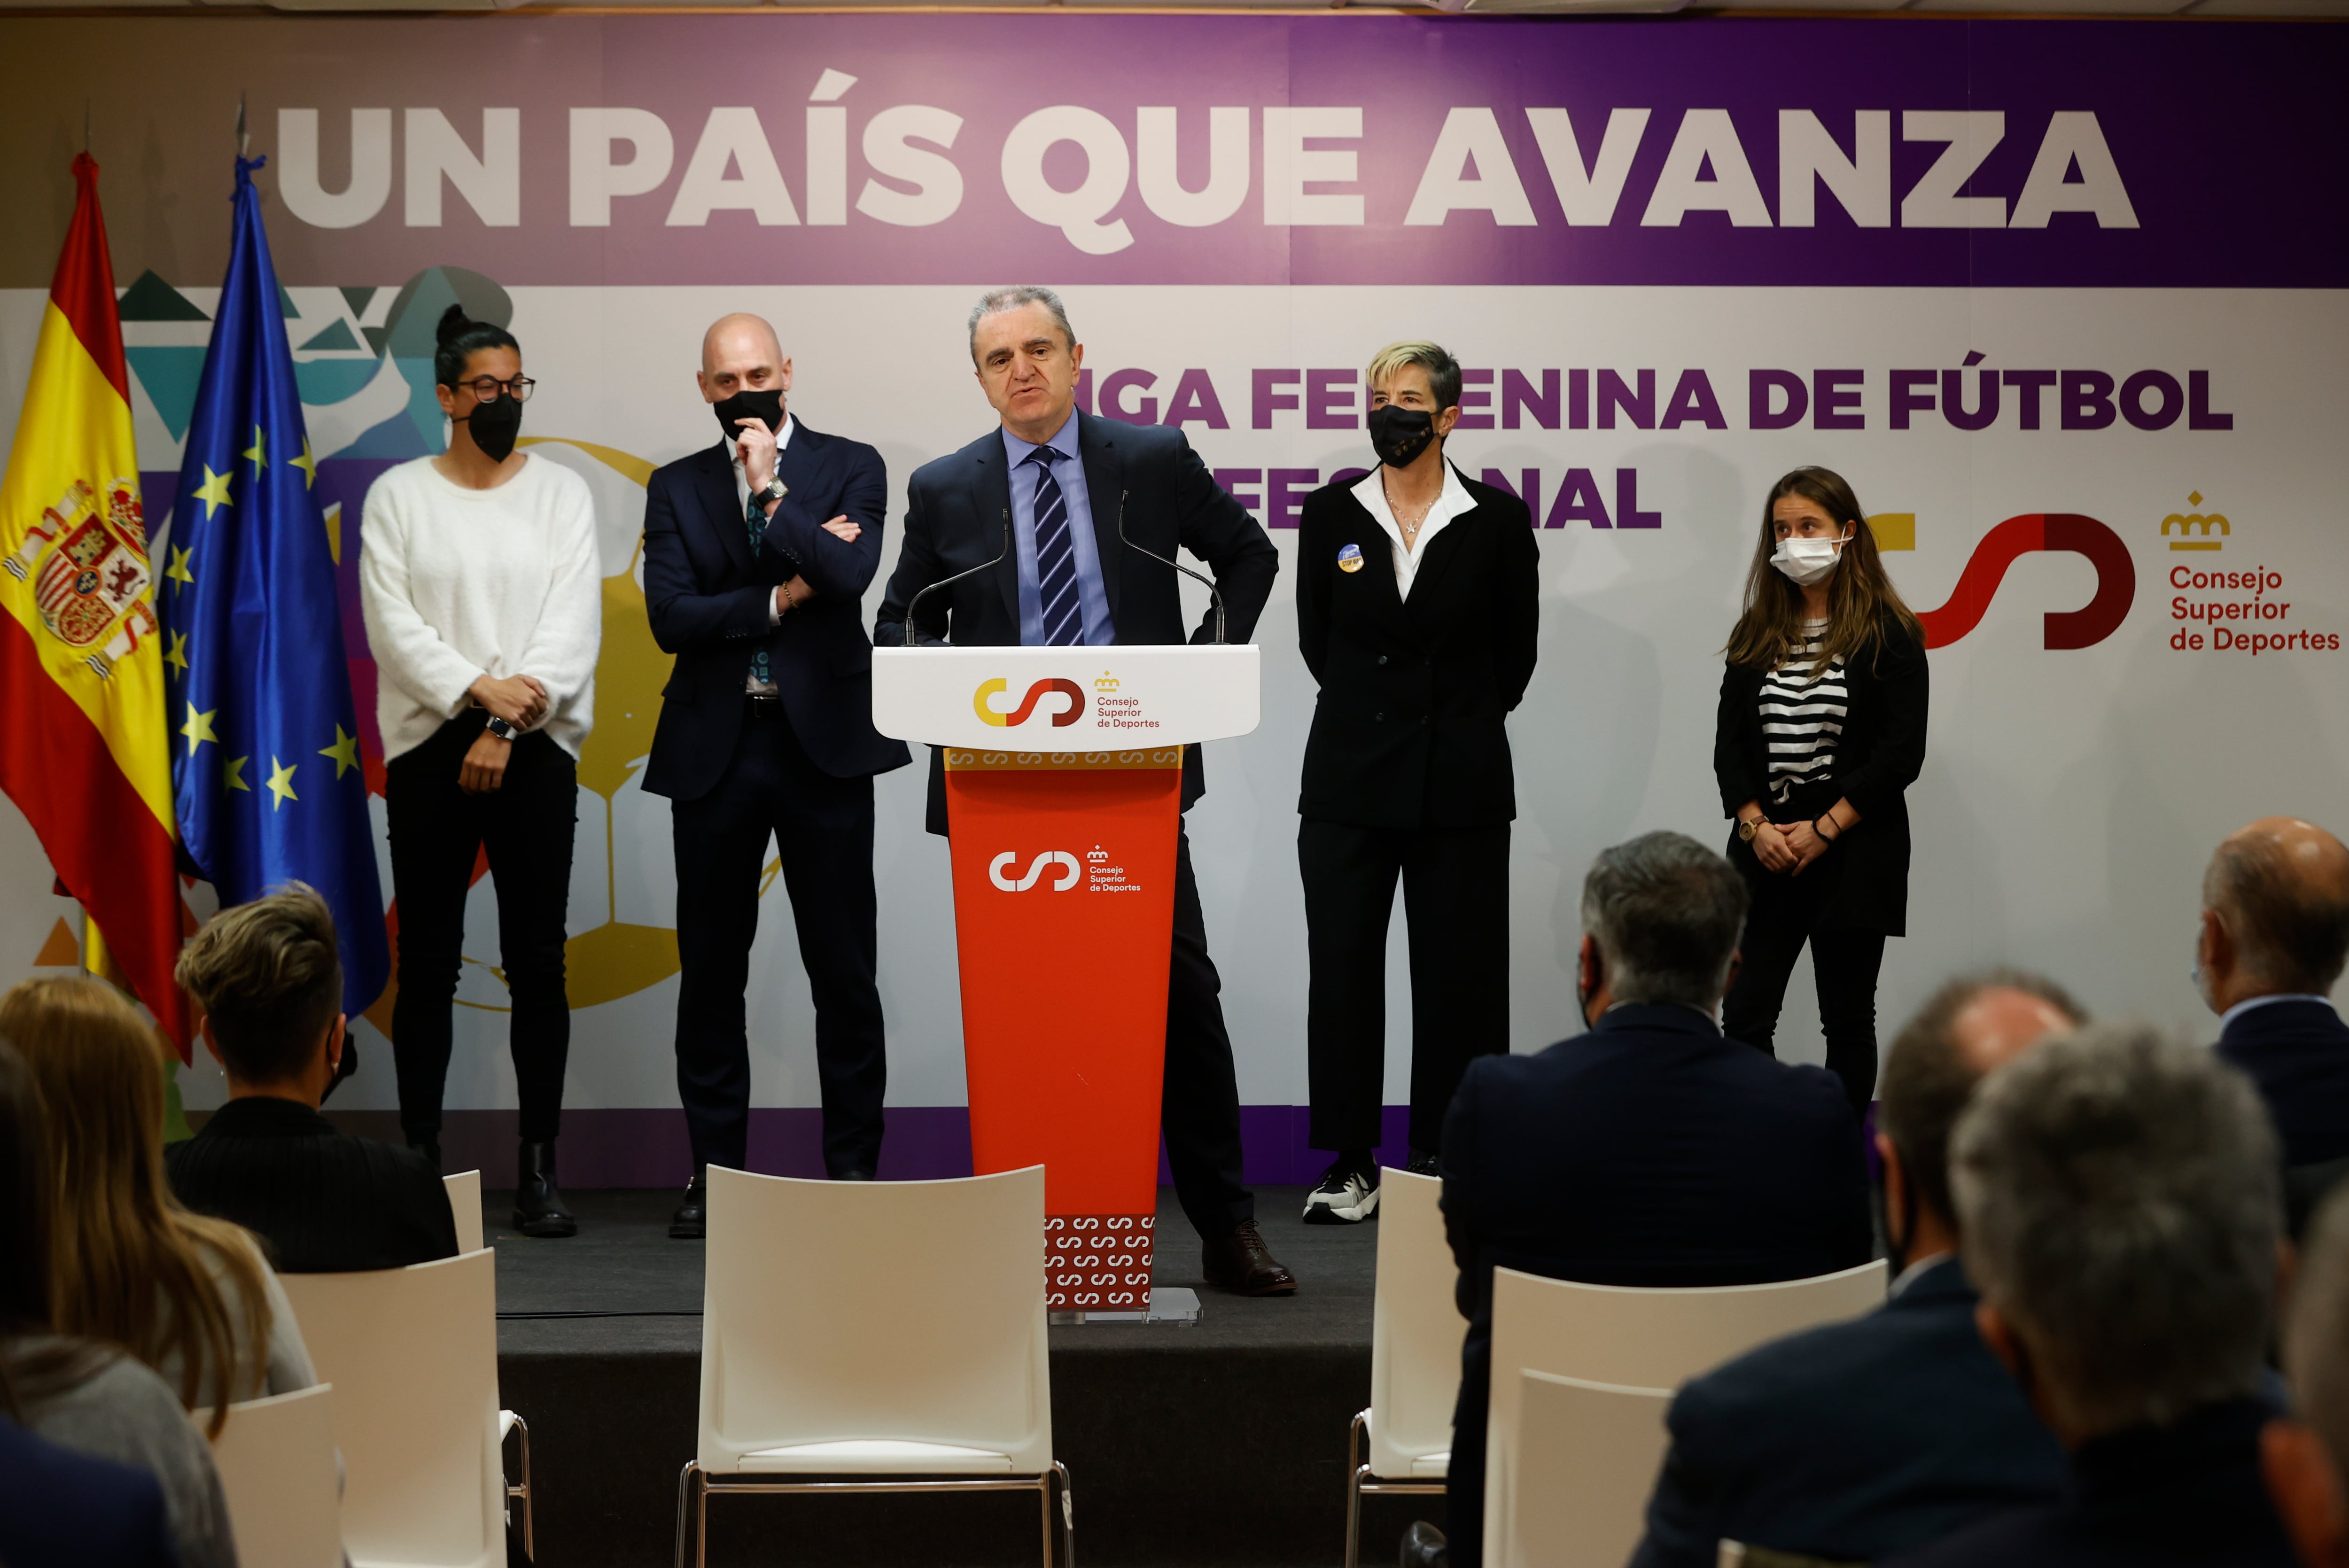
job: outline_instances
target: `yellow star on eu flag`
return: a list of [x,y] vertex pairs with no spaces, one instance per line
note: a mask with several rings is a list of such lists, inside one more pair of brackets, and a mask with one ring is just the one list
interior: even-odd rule
[[163,661],[168,665],[173,666],[178,675],[183,676],[186,673],[190,664],[186,655],[187,634],[175,631],[170,634],[170,645]]
[[237,758],[223,760],[223,783],[225,788],[250,792],[251,787],[242,777],[242,769],[250,758]]
[[255,440],[254,446],[244,450],[241,455],[254,463],[256,475],[266,466],[266,447],[265,433],[262,428],[255,425]]
[[281,809],[285,799],[298,799],[292,786],[292,779],[297,765],[282,765],[274,755],[272,759],[272,772],[266,785],[273,794],[273,810]]
[[192,756],[197,747],[208,740],[218,744],[219,738],[214,730],[212,722],[218,711],[199,712],[191,701],[187,708],[187,720],[181,728],[181,732],[189,741],[189,752]]
[[316,475],[316,462],[312,454],[306,433],[304,438],[302,455],[289,460],[290,464],[303,470],[305,474],[305,490],[314,485]]
[[336,741],[333,746],[320,750],[319,755],[332,758],[336,763],[336,776],[338,780],[349,769],[358,765],[357,738],[347,734],[337,723],[336,729]]
[[192,546],[183,548],[174,545],[171,549],[170,562],[165,575],[168,580],[185,585],[192,585],[192,575],[189,566]]
[[216,473],[206,464],[202,464],[206,482],[195,488],[194,496],[206,503],[206,520],[210,520],[220,506],[234,504],[229,492],[233,469],[228,473]]

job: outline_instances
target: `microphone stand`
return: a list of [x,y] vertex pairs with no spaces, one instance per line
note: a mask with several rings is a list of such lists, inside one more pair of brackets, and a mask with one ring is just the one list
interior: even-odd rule
[[1216,619],[1214,644],[1223,645],[1226,642],[1226,611],[1223,598],[1215,582],[1199,573],[1148,550],[1132,541],[1126,534],[1123,519],[1125,502],[1131,491],[1121,491],[1117,518],[1118,537],[1126,546],[1202,583],[1210,593]]
[[905,612],[903,645],[909,648],[916,645],[916,626],[915,612],[924,598],[938,590],[990,569],[999,564],[1010,553],[1012,547],[1012,529],[1009,512],[1006,508],[1003,511],[1003,543],[996,557],[978,565],[928,584],[915,594],[909,602]]

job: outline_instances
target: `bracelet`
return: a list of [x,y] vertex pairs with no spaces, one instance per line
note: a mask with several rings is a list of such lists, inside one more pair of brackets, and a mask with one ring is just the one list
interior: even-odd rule
[[1840,838],[1842,829],[1838,828],[1835,833],[1821,832],[1820,824],[1832,821],[1831,813],[1825,813],[1812,822],[1814,831],[1823,841],[1832,843]]
[[784,613],[787,614],[797,607],[797,600],[792,590],[789,581],[780,585],[780,590],[784,604]]

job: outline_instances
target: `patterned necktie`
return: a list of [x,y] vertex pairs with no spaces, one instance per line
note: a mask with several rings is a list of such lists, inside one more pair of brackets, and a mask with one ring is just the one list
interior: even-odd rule
[[1066,455],[1047,445],[1032,451],[1025,460],[1038,470],[1033,509],[1036,563],[1044,645],[1071,645],[1082,643],[1082,614],[1071,528],[1064,495],[1052,472],[1051,464]]
[[[762,554],[766,520],[760,500],[754,494],[746,503],[745,521],[749,535],[750,550],[754,561]],[[769,650],[762,646],[753,653],[750,677],[763,688],[772,686]]]

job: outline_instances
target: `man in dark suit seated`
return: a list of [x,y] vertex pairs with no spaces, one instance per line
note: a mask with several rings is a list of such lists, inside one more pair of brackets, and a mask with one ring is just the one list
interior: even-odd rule
[[2278,1294],[2282,1232],[2277,1142],[2252,1084],[2209,1053],[2141,1026],[2095,1026],[2044,1042],[1988,1077],[1958,1125],[1950,1162],[1968,1268],[1982,1294],[1976,1317],[1982,1335],[2070,1456],[2066,1486],[2059,1501],[2002,1513],[1893,1562],[1911,1568],[2291,1568],[2295,1557],[2261,1476],[2262,1432],[2275,1415],[2265,1365]]
[[2327,995],[2349,958],[2349,851],[2331,833],[2305,820],[2274,816],[2253,822],[2221,842],[2206,871],[2197,955],[2198,981],[2206,1004],[2222,1018],[2217,1052],[2257,1083],[2282,1140],[2292,1230],[2298,1233],[2317,1197],[2349,1170],[2349,1031]]
[[[874,625],[877,644],[903,646],[910,623],[916,643],[976,646],[1176,645],[1214,641],[1216,612],[1187,627],[1171,561],[1183,550],[1205,562],[1220,587],[1229,643],[1248,641],[1278,572],[1278,553],[1261,526],[1216,482],[1179,428],[1096,418],[1074,407],[1083,353],[1056,294],[1033,286],[991,290],[968,321],[974,371],[1000,423],[964,449],[920,467],[909,479],[905,539]],[[1294,1294],[1298,1281],[1270,1253],[1255,1222],[1253,1195],[1244,1184],[1237,1075],[1187,841],[1179,820],[1161,1119],[1177,1201],[1201,1238],[1206,1282],[1257,1297]],[[927,799],[927,831],[948,833],[942,750],[933,748]],[[1185,747],[1180,802],[1185,812],[1205,793],[1199,746]]]
[[459,1248],[447,1190],[424,1156],[409,1149],[342,1133],[317,1110],[325,1091],[336,1079],[346,1046],[346,1017],[338,1011],[343,985],[332,913],[316,892],[299,882],[217,915],[198,932],[180,956],[175,977],[202,1006],[202,1037],[225,1071],[230,1097],[195,1136],[167,1150],[167,1167],[175,1193],[190,1209],[238,1222],[262,1238],[280,1273],[337,1273],[398,1267],[454,1255]]
[[[1874,1250],[1859,1127],[1839,1080],[1821,1068],[1785,1064],[1722,1036],[1714,1016],[1736,970],[1748,896],[1744,882],[1723,857],[1679,833],[1653,832],[1601,852],[1584,882],[1578,987],[1588,1031],[1530,1056],[1484,1056],[1471,1064],[1446,1118],[1441,1160],[1445,1224],[1459,1271],[1458,1305],[1468,1321],[1447,1486],[1450,1563],[1475,1568],[1481,1556],[1493,1270],[1497,1266],[1587,1283],[1644,1287],[1746,1284],[1813,1277],[1865,1264]],[[1433,1530],[1419,1524],[1405,1545],[1405,1563],[1436,1558],[1444,1550]]]
[[1981,1338],[1973,1316],[1978,1297],[1961,1265],[1946,1160],[1952,1129],[1981,1078],[2040,1039],[2085,1022],[2077,1006],[2050,981],[1996,971],[1945,985],[1892,1044],[1882,1078],[1877,1148],[1881,1159],[1885,1238],[1898,1274],[1886,1306],[1862,1318],[1792,1336],[1756,1349],[1682,1387],[1668,1417],[1673,1441],[1649,1506],[1648,1530],[1633,1568],[1713,1568],[1723,1539],[1826,1561],[1861,1563],[1921,1545],[2000,1509],[2053,1501],[2064,1482],[2064,1453]]

